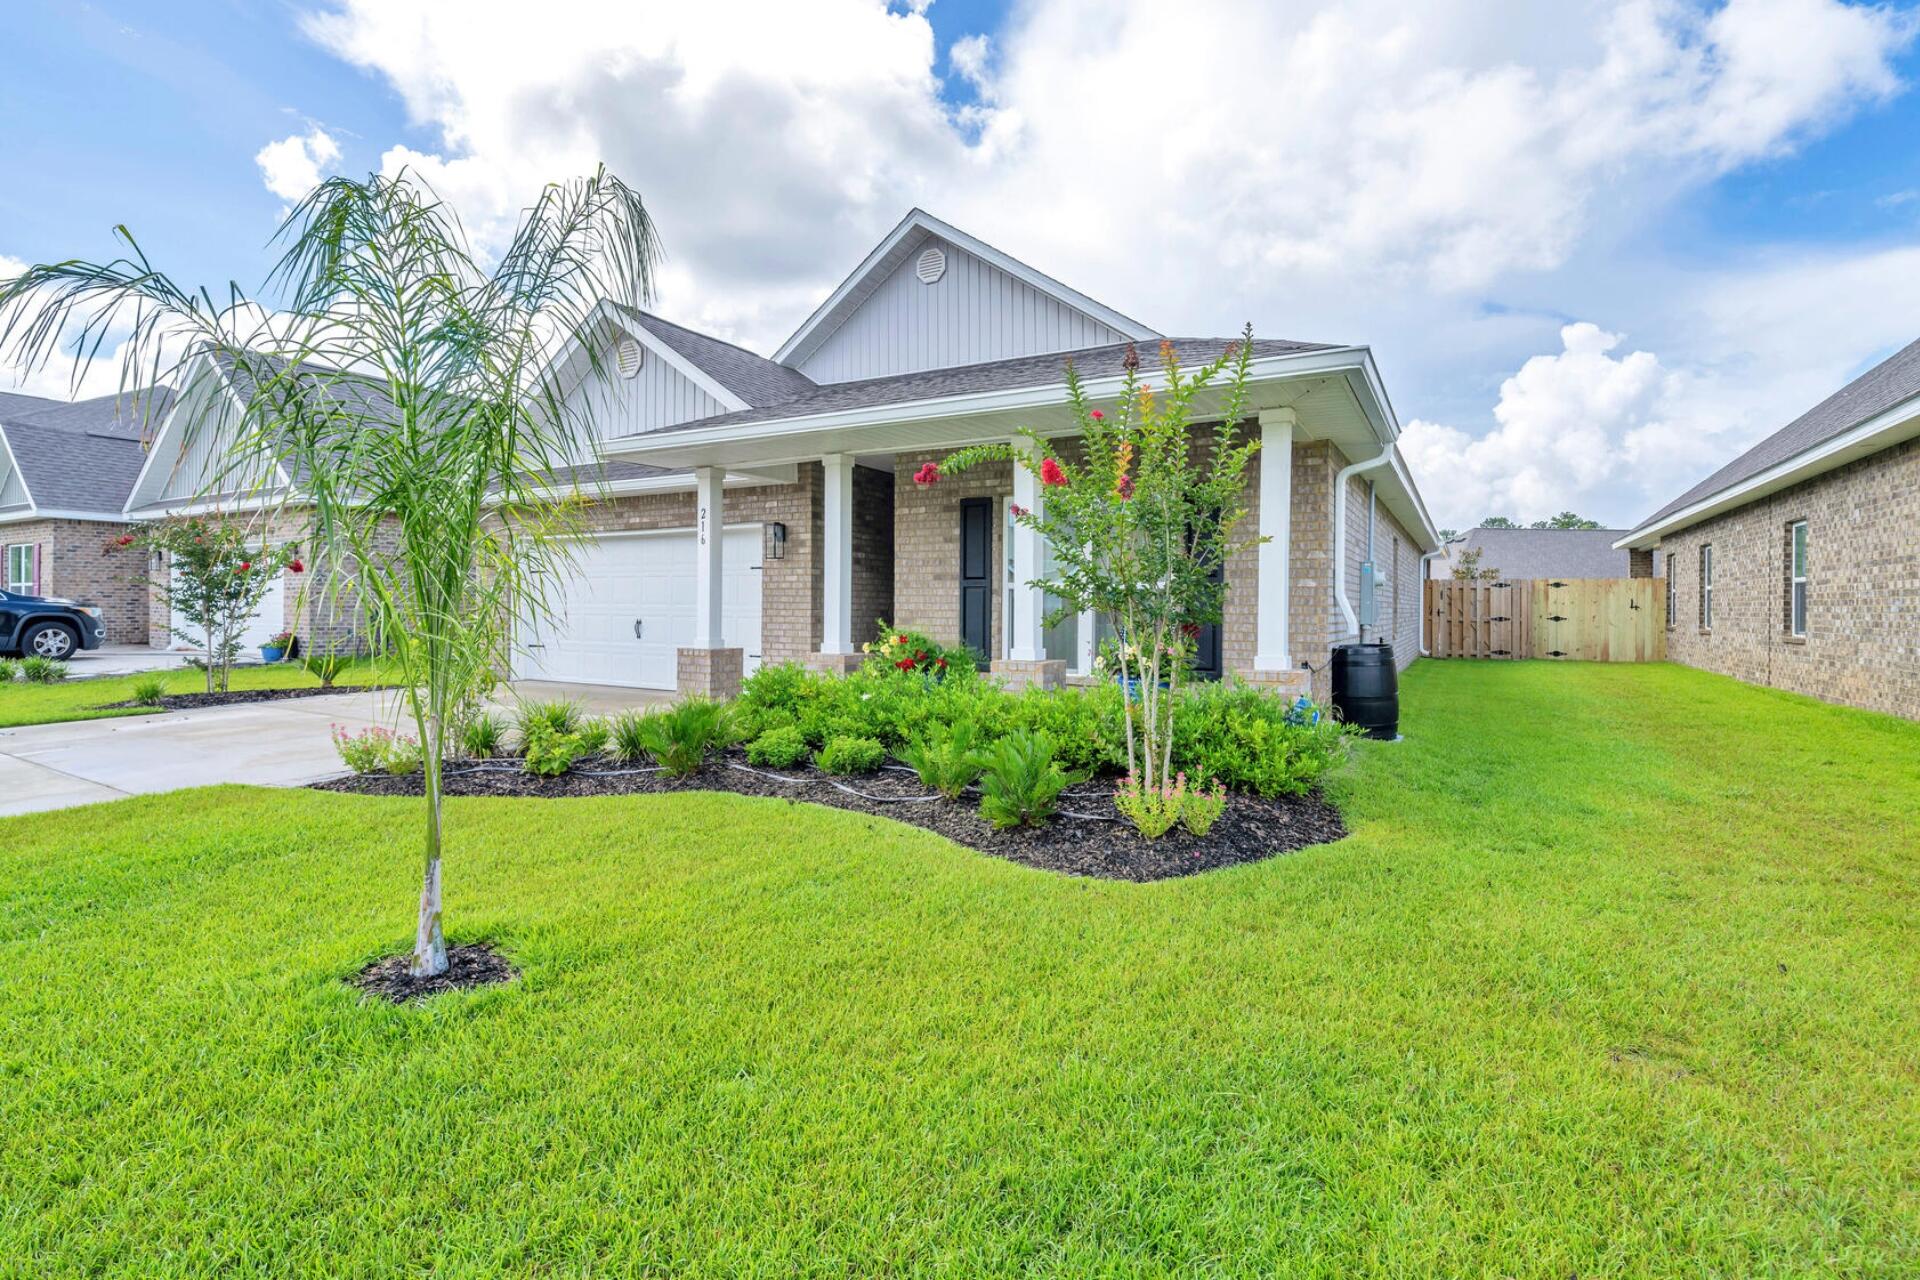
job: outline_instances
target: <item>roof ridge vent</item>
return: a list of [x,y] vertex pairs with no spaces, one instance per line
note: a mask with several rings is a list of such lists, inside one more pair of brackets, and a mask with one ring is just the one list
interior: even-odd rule
[[916,275],[923,284],[931,285],[941,279],[946,269],[947,262],[944,250],[939,244],[932,244],[922,251],[916,263]]

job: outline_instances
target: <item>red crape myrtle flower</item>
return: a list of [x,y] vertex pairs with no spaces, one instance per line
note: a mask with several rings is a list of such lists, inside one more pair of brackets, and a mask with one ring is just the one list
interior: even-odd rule
[[940,476],[939,468],[937,463],[930,461],[923,465],[915,474],[914,481],[917,486],[925,487],[936,483]]
[[304,564],[300,559],[296,558],[289,563],[288,568],[291,572],[298,574],[304,572]]
[[1040,478],[1043,484],[1049,486],[1064,486],[1067,482],[1061,468],[1056,460],[1050,457],[1043,460],[1040,469]]
[[1122,475],[1116,485],[1116,491],[1121,500],[1129,500],[1134,494],[1134,482],[1131,476]]
[[1024,517],[1029,514],[1028,509],[1016,503],[1010,505],[1011,513],[1017,518]]
[[237,567],[236,572],[244,574],[251,569],[251,564],[247,561],[242,561]]
[[1089,415],[1092,420],[1099,421],[1104,420],[1104,413],[1098,409],[1093,409]]

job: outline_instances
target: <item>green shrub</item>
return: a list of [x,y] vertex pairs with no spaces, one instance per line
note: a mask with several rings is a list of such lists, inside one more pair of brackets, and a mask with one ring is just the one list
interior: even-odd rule
[[599,755],[607,749],[610,742],[612,730],[608,721],[602,718],[593,717],[583,720],[576,732],[586,755]]
[[19,664],[15,660],[0,658],[0,683],[10,683],[14,681],[19,671]]
[[132,687],[132,701],[138,705],[158,707],[162,705],[166,684],[164,678],[157,676],[146,676],[136,680]]
[[351,660],[338,654],[323,654],[305,657],[302,661],[305,670],[319,680],[322,688],[331,688],[338,677]]
[[1069,774],[1055,758],[1053,745],[1048,735],[1023,729],[1010,732],[980,752],[979,758],[983,766],[981,814],[997,827],[1006,828],[1021,825],[1040,825],[1054,814],[1060,792],[1085,778],[1084,774]]
[[1092,773],[1122,772],[1126,764],[1126,743],[1123,717],[1124,699],[1117,685],[1106,683],[1090,687],[1071,687],[1050,692],[1031,688],[1018,695],[1005,695],[1010,726],[1046,733],[1054,744],[1057,757],[1066,768]]
[[761,767],[790,768],[806,758],[809,750],[807,742],[796,725],[786,725],[767,730],[748,744],[746,753],[749,763]]
[[562,735],[575,733],[583,717],[580,703],[570,699],[553,699],[520,703],[515,712],[515,728],[523,746],[528,739],[530,730],[541,727]]
[[1157,839],[1180,821],[1187,796],[1185,773],[1179,774],[1175,782],[1154,788],[1146,787],[1135,774],[1130,773],[1115,792],[1114,801],[1116,807],[1135,827],[1142,836],[1149,840]]
[[823,772],[834,775],[846,776],[873,772],[883,764],[887,755],[886,747],[877,739],[850,735],[840,735],[831,739],[814,757],[816,766]]
[[922,632],[896,628],[879,619],[876,623],[876,639],[862,648],[869,656],[866,663],[868,669],[907,673],[940,682],[950,675],[972,674],[977,671],[976,661],[971,651],[963,647],[949,649]]
[[1211,792],[1197,785],[1187,792],[1180,815],[1181,822],[1191,834],[1197,837],[1205,837],[1225,811],[1228,795],[1225,785],[1216,782]]
[[527,773],[544,777],[554,777],[565,773],[587,752],[579,732],[566,732],[556,728],[548,721],[534,720],[526,723],[523,733],[523,768]]
[[465,755],[474,759],[488,759],[504,754],[507,728],[504,718],[496,712],[482,710],[470,717],[461,728],[460,743]]
[[[418,744],[413,738],[379,726],[371,727],[356,733],[336,723],[331,728],[332,741],[343,764],[357,775],[384,772],[406,773],[418,765],[420,754]],[[395,759],[412,761],[407,768],[392,768]]]
[[1184,693],[1174,745],[1174,765],[1192,776],[1226,784],[1231,789],[1271,797],[1282,794],[1305,794],[1347,758],[1350,734],[1326,717],[1317,725],[1291,723],[1286,716],[1290,705],[1283,699],[1249,686],[1200,685]]
[[655,712],[643,717],[636,731],[645,750],[661,767],[674,776],[685,776],[699,770],[709,751],[722,749],[736,741],[736,717],[730,705],[701,699],[688,699],[667,710]]
[[64,680],[68,677],[70,669],[66,663],[52,660],[35,655],[26,657],[21,663],[21,673],[27,681],[33,683],[50,684]]
[[638,764],[648,757],[642,726],[646,718],[643,712],[631,708],[620,712],[613,717],[610,726],[610,735],[607,750],[614,761],[624,765]]
[[961,719],[939,729],[930,730],[926,736],[907,745],[901,752],[901,759],[916,772],[924,785],[950,799],[956,799],[980,776],[983,766],[978,754],[976,732],[973,721]]

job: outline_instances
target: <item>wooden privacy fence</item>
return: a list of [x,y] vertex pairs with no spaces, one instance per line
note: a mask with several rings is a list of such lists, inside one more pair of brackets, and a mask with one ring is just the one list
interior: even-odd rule
[[1434,657],[1575,660],[1633,662],[1664,659],[1665,615],[1664,579],[1598,579],[1521,579],[1490,581],[1430,580],[1425,585],[1428,651]]

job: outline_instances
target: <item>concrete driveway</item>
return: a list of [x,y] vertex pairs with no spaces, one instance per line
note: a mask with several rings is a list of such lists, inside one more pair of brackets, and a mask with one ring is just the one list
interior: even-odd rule
[[72,678],[111,676],[168,671],[183,668],[189,655],[185,652],[157,649],[144,645],[122,644],[106,644],[94,650],[76,652],[68,660]]
[[224,783],[299,785],[343,772],[329,736],[332,723],[355,729],[395,722],[398,704],[392,693],[357,692],[128,717],[0,729],[0,815],[41,811],[148,793]]

